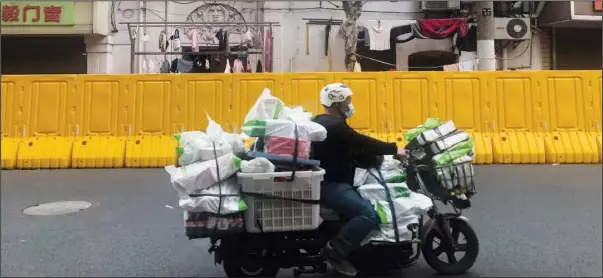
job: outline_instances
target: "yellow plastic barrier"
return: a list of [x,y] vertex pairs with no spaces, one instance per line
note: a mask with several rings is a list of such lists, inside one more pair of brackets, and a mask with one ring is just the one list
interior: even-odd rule
[[341,82],[349,85],[355,92],[354,101],[358,113],[349,120],[350,125],[364,134],[403,146],[405,132],[432,116],[454,121],[459,129],[466,130],[475,139],[476,163],[598,163],[602,161],[601,119],[602,77],[600,71],[530,71],[526,72],[417,72],[198,74],[176,75],[164,74],[116,75],[95,75],[3,76],[1,87],[1,110],[2,169],[160,167],[176,163],[174,132],[206,129],[209,115],[227,131],[239,133],[243,118],[263,89],[268,88],[288,105],[301,105],[309,112],[318,113],[323,110],[318,99],[318,90],[328,83]]
[[548,103],[548,109],[543,109],[543,115],[545,135],[546,163],[596,163],[600,161],[597,144],[587,131],[592,128],[595,114],[594,103],[594,93],[592,89],[592,76],[589,71],[569,71],[565,72],[550,71],[541,73],[543,102]]
[[488,122],[493,132],[492,140],[493,156],[493,163],[545,163],[545,156],[544,138],[540,133],[543,126],[534,124],[542,121],[542,110],[546,109],[546,102],[542,101],[539,86],[539,72],[516,72],[510,73],[499,72],[492,73],[488,85],[492,88],[489,92],[493,101],[496,105],[491,106],[493,118]]
[[1,155],[1,169],[15,169],[17,165],[17,159],[19,144],[20,139],[14,138],[5,138],[0,140],[1,148],[0,157]]

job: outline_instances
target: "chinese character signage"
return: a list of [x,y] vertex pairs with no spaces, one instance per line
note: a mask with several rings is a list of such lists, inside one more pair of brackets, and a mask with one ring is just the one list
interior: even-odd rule
[[1,1],[0,6],[2,14],[1,25],[74,25],[74,2],[60,1],[62,2],[47,1],[33,2],[11,1]]

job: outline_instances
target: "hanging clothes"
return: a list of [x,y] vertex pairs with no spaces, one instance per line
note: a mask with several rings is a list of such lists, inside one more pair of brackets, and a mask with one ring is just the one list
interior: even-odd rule
[[256,67],[256,73],[262,73],[263,71],[263,69],[261,61],[258,60]]
[[177,72],[182,73],[190,73],[193,67],[193,61],[186,60],[182,58],[179,58],[177,64]]
[[370,20],[367,23],[368,27],[369,43],[369,49],[374,50],[381,51],[390,49],[390,32],[397,22],[392,21]]
[[232,72],[235,73],[242,73],[244,71],[244,67],[242,61],[238,59],[234,59],[236,60],[233,63]]
[[192,29],[188,31],[188,37],[191,41],[192,45],[192,52],[197,52],[199,51],[199,47],[198,36],[197,30],[193,29]]
[[420,38],[437,39],[443,39],[451,37],[457,31],[460,39],[467,35],[468,29],[467,18],[446,18],[444,19],[418,19],[414,29],[413,30],[415,34],[414,35]]
[[417,22],[413,22],[412,24],[409,24],[395,27],[391,29],[390,34],[390,44],[393,43],[405,43],[414,39],[415,39],[415,35],[414,37],[413,32],[412,26]]
[[466,35],[464,36],[465,37],[457,36],[455,46],[462,52],[473,52],[477,51],[477,28],[474,26],[470,26],[468,30]]
[[170,62],[168,60],[164,60],[161,65],[160,72],[163,73],[169,73],[170,71]]
[[174,29],[174,31],[171,37],[170,36],[170,40],[172,40],[172,47],[173,51],[178,52],[181,50],[181,45],[179,31],[178,29]]
[[178,71],[177,69],[178,61],[179,59],[173,59],[170,66],[170,72],[175,73],[179,72]]
[[245,68],[245,72],[251,73],[252,71],[251,62],[249,56],[247,60],[246,59]]
[[271,33],[268,29],[266,32],[265,38],[264,49],[264,60],[265,66],[264,64],[264,69],[266,72],[270,72],[271,71],[270,64],[271,59],[270,55],[271,45]]
[[248,27],[247,30],[244,34],[243,36],[244,42],[249,48],[253,48],[254,46],[253,41],[253,37],[252,33]]
[[360,63],[356,61],[353,68],[353,72],[361,72],[361,67]]
[[225,50],[227,46],[227,40],[228,32],[223,31],[223,29],[220,29],[215,35],[215,36],[218,40],[218,50]]
[[225,73],[231,73],[231,68],[229,59],[226,56],[225,60],[226,58],[226,66],[224,72]]

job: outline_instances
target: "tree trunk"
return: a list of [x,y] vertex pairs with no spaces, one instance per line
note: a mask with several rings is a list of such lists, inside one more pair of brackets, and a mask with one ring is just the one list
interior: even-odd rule
[[357,21],[361,15],[363,3],[362,1],[342,1],[344,11],[346,15],[346,19],[342,22],[342,33],[344,37],[345,41],[345,61],[346,69],[351,72],[353,69],[356,62],[356,52],[357,40],[358,32]]

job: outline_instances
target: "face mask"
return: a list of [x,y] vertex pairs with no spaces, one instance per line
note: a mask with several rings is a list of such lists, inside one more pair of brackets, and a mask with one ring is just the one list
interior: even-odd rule
[[353,116],[355,111],[353,104],[349,104],[348,106],[349,110],[348,111],[344,113],[347,119],[348,118],[349,118]]

